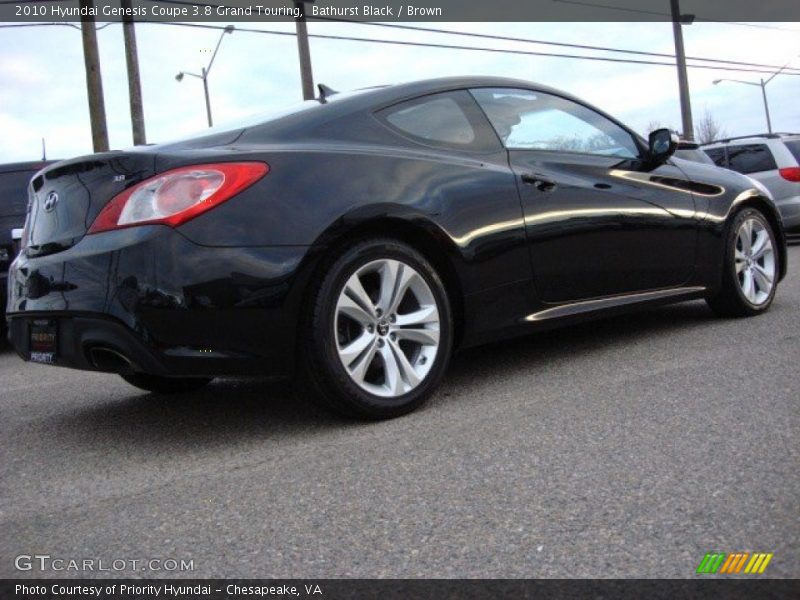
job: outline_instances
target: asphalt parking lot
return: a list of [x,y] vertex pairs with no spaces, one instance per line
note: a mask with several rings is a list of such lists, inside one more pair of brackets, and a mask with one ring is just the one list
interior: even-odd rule
[[391,422],[366,424],[345,422],[294,400],[285,385],[219,380],[202,393],[172,399],[138,392],[116,377],[24,364],[5,344],[0,352],[0,463],[0,577],[80,576],[77,572],[15,571],[15,556],[45,553],[55,558],[118,560],[165,558],[193,560],[194,572],[122,571],[121,576],[278,577],[692,577],[705,552],[774,552],[766,576],[800,578],[800,275],[800,247],[790,248],[790,271],[769,314],[747,320],[719,320],[699,301],[553,332],[467,352],[457,357],[441,390],[423,410]]

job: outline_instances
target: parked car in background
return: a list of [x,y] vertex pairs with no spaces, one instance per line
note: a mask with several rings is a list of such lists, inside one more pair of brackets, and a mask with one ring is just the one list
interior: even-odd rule
[[294,376],[307,393],[339,412],[366,418],[389,418],[415,409],[438,387],[453,350],[640,307],[703,298],[721,316],[750,316],[766,312],[786,271],[786,248],[780,218],[770,197],[750,178],[713,166],[672,158],[678,139],[667,129],[655,130],[646,141],[608,114],[562,91],[518,80],[468,77],[431,80],[334,95],[329,93],[276,116],[262,117],[175,143],[81,157],[49,166],[32,180],[23,250],[11,266],[8,314],[13,345],[23,359],[67,367],[116,373],[136,387],[161,393],[197,390],[219,375]]
[[770,191],[781,214],[787,234],[800,237],[800,134],[774,133],[729,138],[701,146],[716,165],[748,175],[761,183]]
[[[28,199],[27,187],[30,180],[35,173],[53,161],[35,161],[0,165],[0,309],[5,312],[7,274],[10,264],[18,250],[19,244],[13,241],[12,231],[23,228],[25,219]],[[5,330],[5,319],[0,319],[0,332]]]
[[674,156],[682,159],[700,163],[713,165],[714,161],[703,151],[698,143],[693,142],[686,140],[680,140],[678,144],[677,149]]

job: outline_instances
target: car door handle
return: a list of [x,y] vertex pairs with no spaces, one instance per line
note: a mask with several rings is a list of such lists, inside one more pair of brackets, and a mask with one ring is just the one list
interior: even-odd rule
[[556,183],[541,176],[542,175],[530,174],[523,174],[521,177],[523,183],[535,186],[540,191],[547,192],[552,191],[557,187]]

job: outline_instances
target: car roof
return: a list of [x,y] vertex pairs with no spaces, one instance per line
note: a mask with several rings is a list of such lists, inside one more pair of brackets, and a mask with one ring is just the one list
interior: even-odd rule
[[741,144],[757,142],[763,143],[767,140],[779,140],[777,141],[800,139],[800,134],[794,133],[781,132],[775,133],[753,134],[726,138],[703,144],[702,147],[718,147],[732,143],[737,144]]
[[[565,97],[580,103],[585,104],[583,100],[556,88],[533,82],[512,78],[488,76],[457,76],[451,77],[435,78],[381,86],[359,90],[361,92],[335,102],[341,109],[350,108],[365,108],[389,104],[420,96],[457,89],[488,87],[531,89]],[[336,96],[328,96],[332,101]]]

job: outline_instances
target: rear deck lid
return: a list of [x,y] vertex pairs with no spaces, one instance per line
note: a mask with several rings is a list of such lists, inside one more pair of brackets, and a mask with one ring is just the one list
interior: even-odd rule
[[43,170],[34,177],[28,189],[28,210],[25,239],[26,253],[31,256],[39,256],[64,250],[74,245],[83,237],[96,216],[106,203],[126,188],[154,174],[155,153],[139,150],[127,152],[111,152],[59,162]]

